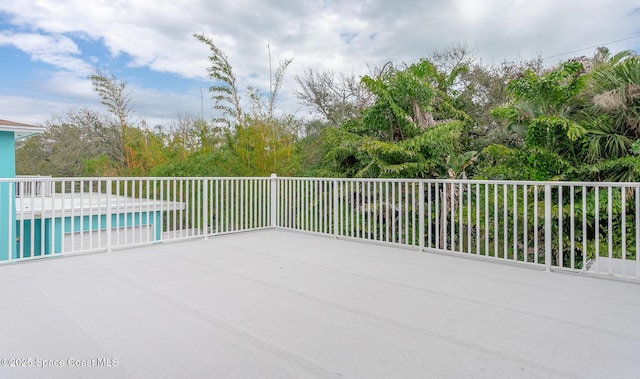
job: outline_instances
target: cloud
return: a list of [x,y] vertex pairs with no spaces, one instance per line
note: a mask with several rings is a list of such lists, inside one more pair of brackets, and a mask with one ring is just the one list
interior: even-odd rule
[[[155,70],[174,73],[187,77],[202,77],[206,63],[206,50],[190,36],[195,32],[202,32],[210,36],[236,62],[238,67],[254,73],[265,53],[267,41],[275,49],[294,52],[306,61],[309,54],[320,66],[327,59],[327,65],[344,64],[363,65],[363,59],[414,59],[459,40],[488,51],[477,51],[489,59],[515,58],[523,53],[570,50],[639,33],[637,3],[631,0],[591,1],[561,1],[542,0],[534,2],[519,0],[508,2],[493,0],[411,0],[390,3],[382,0],[357,2],[313,1],[271,1],[243,0],[231,2],[203,0],[173,1],[134,1],[42,0],[38,2],[6,2],[0,9],[11,15],[12,22],[22,27],[35,29],[59,36],[78,32],[96,41],[102,41],[114,57],[126,52],[131,58],[129,64],[133,66],[147,66]],[[56,46],[71,48],[74,43],[67,38],[57,37]],[[375,43],[368,37],[377,32]],[[350,46],[340,46],[341,38]],[[67,54],[78,53],[69,48]]]
[[2,94],[0,97],[0,109],[2,109],[2,118],[36,125],[40,125],[46,120],[50,119],[54,114],[61,114],[68,111],[73,108],[73,104],[50,99],[46,99],[30,96]]
[[30,55],[35,60],[50,64],[56,67],[74,71],[86,70],[88,64],[78,57],[74,56],[80,54],[80,50],[73,40],[65,36],[59,35],[46,35],[35,33],[17,33],[5,30],[0,32],[0,46],[12,46]]
[[86,104],[99,105],[98,97],[93,91],[91,83],[83,76],[76,75],[75,73],[64,71],[58,71],[51,74],[44,79],[40,79],[31,83],[31,87],[43,97],[49,98],[62,99],[69,102],[73,102],[78,105]]
[[140,117],[151,118],[146,122],[156,124],[163,123],[181,114],[183,115],[187,114],[196,117],[200,116],[201,109],[205,118],[211,118],[211,104],[205,88],[202,94],[198,89],[191,90],[181,93],[165,90],[153,90],[146,88],[140,88],[135,86],[130,88],[132,92],[131,106],[135,116]]
[[[236,72],[241,88],[250,85],[266,89],[269,82],[269,63],[267,43],[270,47],[274,68],[282,57],[293,58],[282,94],[289,105],[295,85],[291,77],[309,67],[365,74],[368,64],[381,65],[388,61],[411,62],[458,42],[468,44],[485,63],[498,63],[504,59],[532,58],[538,54],[550,56],[639,34],[640,16],[636,0],[552,0],[529,1],[525,0],[406,0],[402,1],[368,0],[357,2],[326,0],[239,0],[231,2],[219,0],[185,0],[180,2],[165,0],[105,1],[89,0],[0,1],[0,14],[13,29],[0,32],[0,45],[13,46],[29,54],[31,58],[77,74],[78,78],[85,77],[87,67],[103,67],[106,59],[123,62],[128,68],[143,68],[197,81],[206,79],[209,49],[192,37],[193,33],[204,33],[226,53]],[[87,56],[78,46],[82,42],[103,45],[109,57]],[[200,108],[199,94],[187,93],[176,99],[176,109],[185,107],[187,101],[194,101],[196,110]],[[640,47],[639,37],[612,45],[612,50]],[[136,82],[136,91],[157,91],[158,83]],[[140,108],[157,115],[150,103]],[[150,96],[159,104],[166,105],[162,98]],[[169,104],[163,111],[170,117],[172,108]],[[577,55],[593,53],[588,49]]]
[[[0,108],[4,119],[14,120],[27,123],[40,124],[54,116],[82,108],[86,108],[98,111],[106,111],[97,96],[91,89],[91,84],[87,81],[69,74],[59,73],[47,80],[38,82],[32,95],[0,93]],[[131,93],[130,105],[131,109],[130,117],[136,123],[144,119],[150,127],[159,124],[167,124],[179,115],[200,116],[201,109],[205,117],[211,118],[211,103],[205,89],[202,97],[198,89],[181,93],[165,90],[156,90],[134,86],[128,86]]]

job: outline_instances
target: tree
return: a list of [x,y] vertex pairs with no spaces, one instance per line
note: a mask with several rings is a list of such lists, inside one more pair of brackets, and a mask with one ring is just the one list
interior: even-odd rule
[[[54,117],[45,123],[46,130],[43,134],[32,137],[18,144],[16,152],[16,160],[17,172],[21,174],[35,174],[60,176],[103,175],[95,171],[98,166],[105,167],[110,167],[107,174],[115,175],[120,168],[121,155],[120,145],[116,144],[116,131],[111,127],[112,121],[107,115],[86,109],[81,109]],[[91,164],[91,160],[100,160],[102,165],[95,163]],[[93,166],[87,171],[88,164]]]
[[330,126],[337,127],[344,121],[350,118],[358,117],[365,108],[371,104],[372,95],[354,74],[339,73],[334,71],[318,71],[308,67],[304,74],[293,76],[300,87],[295,93],[300,102],[322,117]]
[[115,130],[105,133],[115,139],[114,146],[121,148],[120,158],[117,160],[128,170],[132,169],[134,165],[133,151],[127,145],[127,134],[129,127],[129,121],[130,107],[129,105],[131,93],[127,90],[125,81],[121,80],[110,74],[95,71],[88,77],[92,83],[94,91],[101,99],[102,104],[106,107],[108,112],[116,118],[117,122],[110,126]]
[[[522,150],[526,151],[525,155],[515,154],[508,160],[513,165],[512,158],[516,157],[523,160],[516,166],[523,168],[518,174],[528,173],[532,176],[520,179],[546,180],[565,176],[568,172],[559,173],[541,166],[541,172],[531,172],[532,168],[539,167],[535,161],[544,161],[551,157],[567,163],[551,167],[563,167],[577,165],[580,161],[580,142],[587,132],[579,116],[585,105],[578,96],[585,86],[584,67],[579,61],[569,61],[547,72],[540,74],[528,70],[521,76],[509,82],[506,88],[511,98],[508,104],[494,109],[491,115],[506,120],[511,130],[521,135],[525,142]],[[489,166],[489,171],[483,174],[500,172],[500,168]],[[505,167],[504,173],[511,172],[509,167]],[[553,177],[541,176],[545,172]],[[490,159],[500,159],[494,156]]]
[[429,60],[422,60],[417,63],[399,69],[388,63],[376,78],[366,76],[362,78],[363,85],[376,97],[372,105],[365,109],[360,117],[346,121],[340,129],[326,133],[328,143],[326,161],[338,175],[366,177],[447,177],[446,156],[459,153],[459,142],[465,123],[470,122],[469,116],[454,107],[454,101],[447,86],[454,82],[453,74],[444,76]]
[[215,103],[213,108],[221,112],[222,116],[216,119],[216,121],[223,122],[229,126],[242,124],[243,118],[243,111],[235,73],[225,53],[215,45],[211,39],[202,34],[194,34],[194,37],[209,47],[210,52],[209,59],[210,65],[207,69],[209,78],[215,82],[209,89],[211,96]]
[[299,159],[295,143],[297,139],[297,123],[292,116],[276,116],[275,109],[278,96],[286,70],[293,60],[284,58],[279,64],[275,72],[271,72],[271,53],[269,48],[269,79],[270,85],[268,95],[265,100],[259,88],[247,87],[248,105],[243,107],[236,79],[236,75],[225,53],[214,44],[212,40],[201,34],[196,34],[195,37],[209,47],[211,54],[209,58],[211,65],[208,69],[209,78],[215,81],[209,90],[215,103],[213,107],[222,113],[216,121],[222,122],[228,127],[224,137],[226,142],[224,147],[229,153],[228,157],[236,175],[261,176],[276,172],[282,174],[293,174],[299,170]]
[[229,146],[232,153],[232,165],[239,176],[267,176],[273,173],[284,176],[296,174],[300,169],[300,155],[296,145],[296,135],[289,130],[289,125],[294,122],[289,120],[273,119],[249,119],[242,125],[236,128],[235,133],[230,137]]
[[512,129],[524,134],[528,144],[549,149],[558,153],[573,147],[566,141],[575,141],[586,133],[585,128],[573,120],[576,109],[582,105],[575,102],[576,96],[584,87],[584,69],[580,62],[575,61],[565,63],[550,72],[540,75],[530,70],[526,71],[523,76],[511,81],[506,88],[512,96],[512,102],[508,106],[495,109],[493,115],[508,120]]
[[587,132],[583,143],[585,164],[582,173],[586,180],[635,181],[640,178],[640,159],[631,148],[640,138],[640,58],[632,51],[624,51],[612,56],[606,48],[599,48],[591,61],[591,71],[587,78],[587,84],[583,97],[589,105],[585,110],[585,121]]
[[[592,58],[583,57],[570,60],[543,74],[538,74],[528,71],[521,77],[510,82],[507,88],[513,98],[508,106],[495,109],[492,114],[507,120],[512,128],[524,136],[526,154],[515,154],[511,157],[521,157],[520,169],[513,174],[529,172],[535,167],[541,171],[532,174],[532,179],[568,178],[580,180],[631,181],[640,177],[640,160],[630,152],[631,146],[639,137],[640,112],[638,107],[640,96],[637,92],[640,81],[640,67],[637,56],[631,52],[622,52],[612,56],[606,48],[599,48]],[[499,167],[489,167],[486,173],[500,171]],[[540,167],[537,162],[548,162],[547,167]],[[539,177],[544,172],[554,176],[548,177]],[[509,166],[514,167],[513,159],[509,158]],[[512,172],[506,166],[504,173]],[[561,174],[558,169],[564,170]]]
[[189,114],[179,114],[177,118],[171,121],[167,129],[167,146],[175,150],[176,154],[183,157],[192,153],[199,152],[210,152],[220,147],[222,142],[221,129],[199,117],[195,117]]
[[474,125],[466,130],[469,140],[470,148],[474,150],[480,150],[491,144],[503,144],[510,147],[520,147],[524,141],[522,136],[509,130],[504,123],[491,116],[491,110],[507,103],[511,97],[506,87],[510,81],[523,76],[528,69],[538,74],[542,68],[542,59],[535,59],[526,61],[504,61],[497,65],[484,65],[478,61],[473,61],[470,65],[468,71],[461,73],[460,88],[456,103],[457,107],[464,110],[474,121]]

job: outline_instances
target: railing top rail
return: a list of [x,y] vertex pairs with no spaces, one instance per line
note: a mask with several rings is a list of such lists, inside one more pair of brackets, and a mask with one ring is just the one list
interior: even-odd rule
[[278,177],[277,180],[289,181],[293,180],[310,181],[316,181],[320,180],[329,181],[383,182],[402,182],[415,183],[419,182],[428,183],[444,183],[483,184],[500,185],[504,184],[513,185],[535,185],[542,186],[546,185],[555,186],[569,186],[612,187],[640,187],[640,182],[593,182],[571,181],[533,181],[499,180],[451,179],[419,179],[397,178],[330,178],[308,177]]
[[178,180],[264,180],[266,181],[274,179],[271,177],[55,177],[45,176],[41,177],[31,176],[25,177],[17,176],[14,178],[0,178],[0,182],[51,182],[85,182],[92,181],[96,182],[115,181],[125,181],[130,180],[145,181]]
[[283,181],[326,181],[335,182],[339,181],[344,182],[387,182],[416,183],[420,182],[427,183],[450,183],[473,184],[506,185],[524,185],[576,187],[584,186],[591,187],[616,187],[633,188],[640,187],[640,182],[595,182],[573,181],[534,181],[496,180],[454,179],[421,179],[399,178],[340,178],[318,177],[200,177],[51,177],[45,176],[41,177],[31,176],[26,177],[6,178],[0,178],[0,183],[6,182],[10,183],[21,182],[87,182],[91,181],[95,182],[118,181],[159,181],[204,180],[250,180],[269,181],[273,179]]

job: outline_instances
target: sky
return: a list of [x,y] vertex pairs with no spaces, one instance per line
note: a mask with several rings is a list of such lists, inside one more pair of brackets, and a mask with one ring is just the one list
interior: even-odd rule
[[389,61],[410,63],[454,44],[466,44],[484,64],[497,64],[502,61],[544,57],[546,66],[574,56],[592,55],[596,46],[607,45],[613,52],[630,49],[640,52],[640,3],[636,0],[371,0],[350,1],[330,0],[181,0],[0,0],[0,119],[39,125],[57,115],[82,108],[103,109],[86,76],[95,70],[110,73],[127,83],[134,117],[150,126],[169,124],[173,120],[184,115],[215,117],[208,89],[212,84],[207,75],[209,48],[194,38],[193,33],[203,33],[227,54],[242,89],[249,85],[268,92],[269,84],[269,48],[274,68],[284,58],[294,59],[287,71],[278,103],[278,111],[311,118],[309,110],[300,105],[295,96],[296,84],[293,78],[308,69],[332,70],[359,75],[366,74],[368,66],[381,65]]

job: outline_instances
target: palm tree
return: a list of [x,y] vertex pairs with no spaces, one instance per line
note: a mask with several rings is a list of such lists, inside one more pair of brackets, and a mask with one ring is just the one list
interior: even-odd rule
[[588,76],[587,85],[583,95],[590,106],[585,109],[584,118],[587,131],[583,143],[585,160],[590,166],[587,171],[595,174],[591,179],[622,181],[632,181],[640,179],[640,160],[632,151],[632,145],[640,139],[640,59],[637,54],[627,51],[612,55],[604,48],[598,50],[592,61],[594,66]]
[[523,137],[528,147],[547,150],[574,160],[576,153],[576,143],[587,131],[575,118],[576,113],[583,105],[577,96],[584,87],[584,68],[581,62],[575,61],[569,61],[546,73],[538,74],[530,70],[508,84],[507,89],[512,98],[509,104],[495,109],[491,113],[496,117],[506,120],[510,129]]

